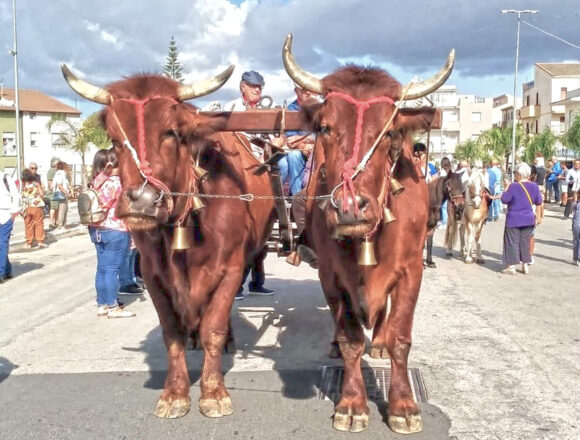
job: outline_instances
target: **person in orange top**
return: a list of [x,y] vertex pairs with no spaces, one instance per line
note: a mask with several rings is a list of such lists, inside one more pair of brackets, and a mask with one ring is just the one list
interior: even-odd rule
[[25,226],[26,248],[33,248],[36,240],[36,246],[43,248],[48,247],[45,243],[44,218],[44,208],[45,204],[43,199],[44,193],[40,183],[37,178],[34,171],[27,169],[22,172],[22,178],[23,184],[21,196],[22,206],[22,214],[24,218]]

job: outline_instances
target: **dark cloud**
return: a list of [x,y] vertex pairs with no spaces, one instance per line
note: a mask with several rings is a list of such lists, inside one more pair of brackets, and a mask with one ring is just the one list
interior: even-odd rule
[[[243,68],[253,68],[267,74],[277,74],[282,68],[281,47],[287,32],[295,35],[293,51],[300,64],[311,71],[323,74],[334,70],[342,59],[364,58],[374,63],[395,66],[402,72],[428,76],[441,66],[452,46],[458,51],[454,80],[468,84],[470,80],[492,90],[498,84],[494,78],[513,74],[514,64],[516,19],[513,14],[501,15],[501,7],[539,9],[541,13],[523,19],[579,45],[578,21],[580,17],[580,2],[576,0],[544,1],[492,0],[476,2],[462,0],[430,1],[350,0],[296,0],[291,2],[271,0],[229,3],[224,0],[143,0],[139,2],[100,0],[19,0],[18,5],[20,87],[38,89],[58,97],[72,97],[60,74],[59,63],[64,60],[97,84],[104,84],[136,72],[155,72],[160,70],[167,52],[169,38],[174,34],[183,57],[186,71],[197,77],[211,75],[233,60]],[[522,24],[521,35],[520,69],[525,72],[536,62],[580,60],[580,50],[566,45]],[[11,9],[3,2],[0,6],[0,40],[12,45]],[[13,86],[12,58],[4,53],[0,67],[0,75],[8,86]],[[235,96],[239,71],[224,90],[215,95],[215,99],[227,99]],[[496,90],[501,94],[510,90]]]

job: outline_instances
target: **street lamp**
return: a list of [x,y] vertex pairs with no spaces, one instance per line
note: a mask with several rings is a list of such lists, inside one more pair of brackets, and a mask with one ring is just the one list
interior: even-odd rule
[[16,16],[16,0],[13,0],[13,48],[9,48],[9,52],[14,58],[14,98],[16,122],[15,137],[17,156],[17,168],[16,166],[17,174],[16,179],[21,180],[21,148],[20,125],[19,102],[18,76],[17,39]]
[[507,10],[501,10],[502,14],[512,13],[517,14],[517,24],[516,47],[515,67],[514,82],[514,116],[513,120],[512,141],[511,173],[512,177],[512,181],[514,181],[515,169],[516,135],[516,112],[517,90],[518,61],[519,55],[519,40],[520,30],[521,14],[526,13],[535,14],[539,12],[538,10],[516,10],[511,9]]

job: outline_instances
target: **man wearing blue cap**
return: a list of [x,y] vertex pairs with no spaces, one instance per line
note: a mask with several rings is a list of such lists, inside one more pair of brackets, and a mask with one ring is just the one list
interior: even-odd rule
[[[262,90],[265,84],[263,77],[257,71],[246,71],[242,75],[240,86],[241,97],[227,103],[225,106],[225,111],[244,111],[258,108],[262,106]],[[269,296],[274,294],[273,291],[264,287],[265,275],[263,260],[251,267],[251,280],[248,286],[250,295],[256,295]],[[263,160],[263,152],[261,148],[251,143],[252,151],[255,156],[261,161]],[[249,272],[247,272],[236,296],[236,300],[244,300],[243,285]],[[270,103],[264,107],[270,107],[272,102],[270,97]],[[264,259],[267,253],[264,252]]]

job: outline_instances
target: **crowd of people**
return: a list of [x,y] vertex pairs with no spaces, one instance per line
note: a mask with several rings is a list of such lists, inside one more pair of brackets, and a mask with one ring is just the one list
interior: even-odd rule
[[[486,222],[496,221],[505,214],[505,223],[502,261],[505,266],[501,273],[515,275],[517,266],[521,265],[520,273],[528,274],[533,263],[534,237],[536,227],[541,224],[544,216],[545,203],[558,204],[564,208],[563,219],[569,219],[572,214],[573,253],[572,260],[573,265],[580,266],[580,202],[580,158],[570,162],[560,161],[554,156],[546,164],[542,154],[537,154],[532,165],[521,161],[515,166],[513,183],[497,159],[493,159],[487,164],[475,162],[472,168],[482,170],[490,203]],[[443,157],[439,170],[431,163],[426,163],[426,146],[418,142],[414,147],[415,157],[423,172],[427,169],[426,182],[447,175],[453,167],[449,158]],[[462,174],[462,182],[466,187],[471,170],[468,160],[459,160],[454,172]],[[441,206],[441,221],[438,228],[443,229],[447,227],[447,208],[446,203]]]

